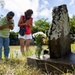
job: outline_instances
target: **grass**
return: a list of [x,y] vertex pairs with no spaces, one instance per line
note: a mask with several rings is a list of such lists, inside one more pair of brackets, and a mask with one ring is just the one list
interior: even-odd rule
[[75,44],[71,44],[71,49],[74,53],[75,49]]
[[40,74],[41,75],[41,72],[38,68],[38,71],[36,68],[32,68],[28,66],[26,61],[25,60],[17,59],[9,59],[8,61],[4,60],[0,61],[0,75],[40,75],[38,73],[40,73]]
[[42,72],[42,71],[38,69],[33,67],[33,68],[27,65],[27,60],[26,59],[28,55],[29,57],[30,56],[34,54],[35,53],[35,49],[36,47],[35,46],[31,46],[30,49],[30,50],[27,55],[27,56],[26,56],[22,56],[20,52],[20,46],[10,46],[10,50],[9,59],[7,60],[4,59],[4,55],[2,56],[3,58],[3,60],[0,60],[0,75],[43,75],[41,74],[45,75],[46,75],[46,74]]
[[[0,75],[59,75],[57,74],[53,74],[56,72],[52,73],[52,72],[49,74],[46,73],[41,71],[41,70],[33,67],[33,68],[27,65],[27,59],[26,61],[27,56],[33,55],[35,52],[36,46],[30,46],[30,50],[27,55],[26,57],[23,57],[20,52],[20,46],[10,46],[10,56],[9,60],[4,60],[6,59],[0,60]],[[71,47],[72,51],[74,51],[75,49],[75,44],[72,44]],[[64,73],[61,75],[72,75],[72,74],[67,72],[66,74]],[[43,46],[44,49],[47,49],[47,46]],[[4,59],[4,56],[3,57]]]

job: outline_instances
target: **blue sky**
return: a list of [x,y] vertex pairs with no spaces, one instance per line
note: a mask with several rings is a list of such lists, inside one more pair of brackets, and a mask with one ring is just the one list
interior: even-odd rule
[[[48,21],[51,22],[52,20],[52,9],[56,6],[63,5],[61,4],[66,4],[67,6],[69,17],[73,17],[71,16],[75,15],[75,0],[3,0],[5,1],[5,5],[3,9],[0,8],[0,16],[1,14],[6,15],[8,11],[12,11],[15,12],[15,18],[14,16],[15,26],[13,31],[17,32],[19,29],[17,25],[19,18],[24,12],[25,11],[28,9],[32,9],[34,13],[32,17],[34,18],[34,22],[35,21],[41,18],[48,18]],[[0,1],[4,1],[2,0],[0,0]]]

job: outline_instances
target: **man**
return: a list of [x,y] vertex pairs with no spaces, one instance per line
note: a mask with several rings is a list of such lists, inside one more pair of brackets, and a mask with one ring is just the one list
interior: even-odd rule
[[8,12],[6,16],[0,19],[0,59],[2,59],[2,46],[4,46],[4,55],[5,59],[7,59],[9,55],[9,38],[10,28],[12,30],[14,26],[14,19],[13,21],[14,14],[11,10],[10,12]]

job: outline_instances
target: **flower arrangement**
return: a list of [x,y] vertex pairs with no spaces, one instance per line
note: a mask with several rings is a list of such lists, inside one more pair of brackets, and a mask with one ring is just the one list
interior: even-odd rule
[[36,53],[35,53],[38,58],[40,58],[40,55],[42,50],[43,38],[46,38],[46,34],[45,34],[42,32],[38,32],[33,34],[33,38],[35,39],[36,47],[37,45]]
[[42,46],[43,40],[43,38],[46,38],[46,34],[45,34],[42,32],[38,32],[33,34],[33,38],[35,39],[35,42],[37,46]]

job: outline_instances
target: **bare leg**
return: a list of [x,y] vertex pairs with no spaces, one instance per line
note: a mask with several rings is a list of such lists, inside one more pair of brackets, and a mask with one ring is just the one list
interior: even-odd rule
[[27,39],[26,42],[25,46],[26,44],[26,52],[28,52],[30,44],[30,39]]
[[20,38],[20,49],[23,56],[24,54],[24,39]]

